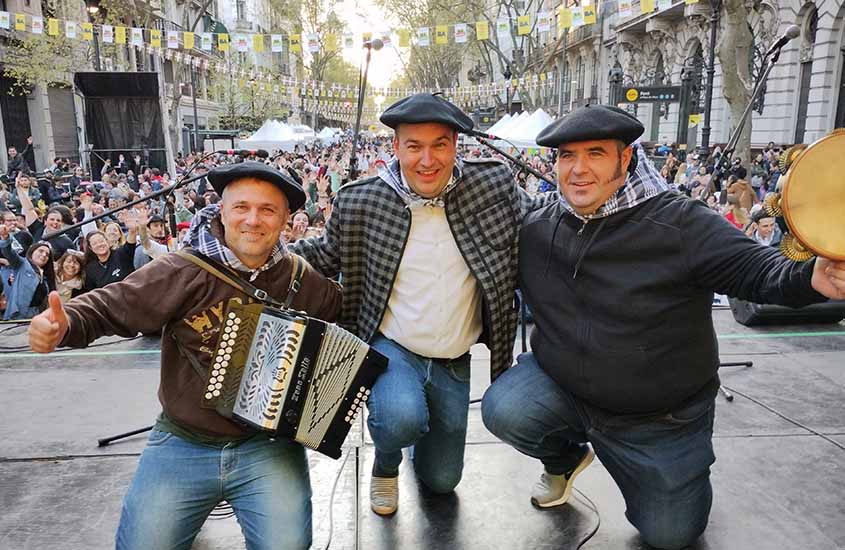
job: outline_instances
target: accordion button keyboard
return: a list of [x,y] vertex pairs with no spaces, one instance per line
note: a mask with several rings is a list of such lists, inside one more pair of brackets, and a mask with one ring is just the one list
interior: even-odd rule
[[210,400],[213,396],[213,393],[209,392],[205,394],[205,398],[206,400]]

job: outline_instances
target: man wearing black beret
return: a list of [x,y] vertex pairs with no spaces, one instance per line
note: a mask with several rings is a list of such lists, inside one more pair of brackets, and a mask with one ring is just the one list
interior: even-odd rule
[[[55,292],[49,296],[50,308],[32,320],[28,334],[33,351],[47,353],[59,346],[83,347],[106,333],[127,337],[162,330],[160,400],[162,408],[125,499],[116,537],[116,548],[152,550],[189,547],[209,513],[224,499],[232,505],[250,549],[308,549],[312,542],[311,492],[306,455],[301,445],[287,439],[271,439],[201,406],[206,377],[219,336],[226,304],[234,297],[251,303],[256,300],[184,257],[174,253],[160,257],[118,282],[76,297],[63,306]],[[305,193],[289,176],[261,163],[249,161],[213,169],[207,177],[222,201],[196,213],[188,238],[193,249],[203,257],[215,260],[280,302],[289,294],[294,260],[279,237],[291,213],[305,203]],[[340,310],[341,291],[339,286],[307,266],[291,307],[331,322]]]
[[324,237],[299,241],[292,247],[327,277],[342,274],[345,293],[340,322],[390,359],[389,365],[371,390],[368,425],[376,450],[370,493],[372,510],[381,515],[392,514],[398,507],[398,473],[403,448],[413,446],[413,467],[421,483],[435,493],[451,493],[462,477],[469,398],[469,348],[480,341],[490,348],[490,377],[494,380],[512,364],[517,315],[514,306],[516,280],[518,227],[526,214],[554,196],[531,199],[516,183],[507,165],[494,159],[456,159],[457,133],[471,130],[473,123],[459,108],[437,95],[419,94],[402,99],[385,110],[380,121],[394,129],[394,159],[377,175],[340,188]]
[[[499,377],[482,398],[482,416],[487,429],[523,453],[541,460],[545,469],[532,493],[532,502],[541,509],[566,503],[575,478],[597,455],[622,492],[627,507],[626,516],[650,546],[678,550],[694,542],[707,526],[712,498],[709,469],[714,460],[712,436],[719,356],[711,316],[713,291],[757,302],[799,306],[845,296],[845,264],[820,259],[802,264],[789,261],[773,249],[755,243],[703,203],[679,194],[663,182],[639,182],[628,173],[634,154],[631,144],[643,131],[642,124],[626,112],[614,107],[591,105],[575,111],[545,128],[536,139],[540,145],[557,148],[560,200],[526,216],[519,238],[519,285],[536,320],[529,353],[518,356],[517,365]],[[649,163],[637,150],[640,164]]]

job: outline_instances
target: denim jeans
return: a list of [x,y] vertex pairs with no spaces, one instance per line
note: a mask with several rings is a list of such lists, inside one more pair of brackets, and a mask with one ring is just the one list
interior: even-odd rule
[[219,502],[226,499],[234,510],[249,550],[280,549],[307,549],[312,541],[311,490],[307,460],[302,446],[288,440],[271,440],[262,434],[238,444],[206,445],[191,443],[172,434],[154,429],[142,454],[137,471],[124,501],[116,539],[116,549],[121,550],[150,550],[189,549],[208,515]]
[[370,345],[389,359],[387,370],[381,374],[373,387],[368,404],[368,427],[375,446],[376,471],[383,476],[397,475],[402,458],[402,449],[412,446],[413,465],[418,478],[427,488],[436,493],[449,493],[458,485],[462,475],[469,403],[470,357],[468,353],[454,360],[432,359],[418,356],[378,333]]
[[540,459],[549,472],[560,473],[572,469],[582,453],[581,443],[590,442],[599,458],[622,492],[627,507],[626,516],[649,545],[663,549],[683,548],[696,540],[706,527],[712,502],[710,467],[715,460],[712,444],[714,399],[708,398],[663,415],[613,415],[589,405],[562,389],[540,367],[531,352],[518,356],[517,365],[504,373],[487,389],[482,402],[482,414],[485,425],[492,433],[524,454]]

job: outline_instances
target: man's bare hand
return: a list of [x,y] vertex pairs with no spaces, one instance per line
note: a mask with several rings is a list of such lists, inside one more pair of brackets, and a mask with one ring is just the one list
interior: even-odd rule
[[28,331],[29,342],[32,350],[38,353],[48,353],[55,350],[68,331],[69,321],[63,305],[57,292],[53,291],[48,295],[49,308],[32,319]]
[[831,299],[840,300],[845,300],[845,261],[834,261],[826,258],[818,257],[815,261],[814,269],[811,281],[812,287],[818,292]]

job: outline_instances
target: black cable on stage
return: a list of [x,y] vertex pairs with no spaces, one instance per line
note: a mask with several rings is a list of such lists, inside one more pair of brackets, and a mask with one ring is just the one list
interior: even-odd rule
[[774,414],[788,422],[814,435],[818,436],[845,451],[845,446],[825,435],[789,417],[763,402],[752,397],[746,394],[721,384],[731,392],[736,394],[752,402]]
[[[143,334],[139,334],[133,337],[123,338],[117,340],[90,345],[84,348],[63,348],[57,349],[49,353],[55,353],[59,352],[72,351],[79,349],[86,349],[110,346],[135,340],[143,337]],[[0,356],[5,354],[25,352],[30,350],[30,346],[26,345],[24,346],[16,346],[8,347],[0,346]],[[46,356],[50,354],[43,354]]]
[[601,516],[596,505],[584,492],[573,486],[574,491],[585,501],[585,505],[596,515],[596,524],[594,528],[580,541],[576,547],[576,550],[580,550],[598,531],[601,525]]

